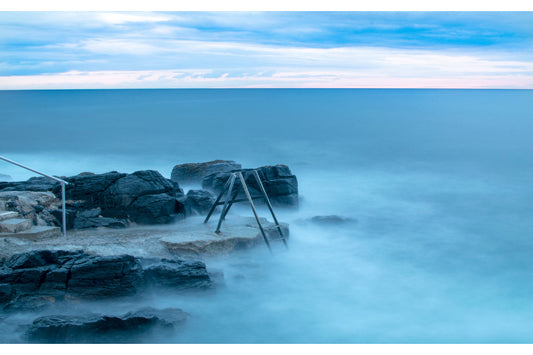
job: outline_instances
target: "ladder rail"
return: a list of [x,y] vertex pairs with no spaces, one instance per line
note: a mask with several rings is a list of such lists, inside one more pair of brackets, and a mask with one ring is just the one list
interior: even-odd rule
[[253,174],[257,182],[266,202],[268,208],[272,216],[280,236],[285,246],[288,248],[288,245],[286,240],[279,223],[277,219],[273,210],[272,206],[265,189],[257,172],[257,170],[253,170]]
[[226,199],[219,219],[215,233],[219,234],[220,232],[220,228],[225,215],[227,213],[226,210],[228,206],[236,178],[235,173],[232,173],[230,179],[230,184],[227,193]]
[[270,252],[272,253],[272,250],[269,242],[261,223],[256,210],[254,204],[247,187],[244,178],[242,174],[243,173],[239,171],[238,173],[240,181],[241,181],[244,191],[248,199],[253,212],[263,238]]
[[220,200],[221,199],[229,184],[231,179],[231,175],[226,182],[225,185],[223,189],[218,196],[215,202],[212,206],[209,212],[204,221],[204,224],[208,222],[212,214],[218,205]]

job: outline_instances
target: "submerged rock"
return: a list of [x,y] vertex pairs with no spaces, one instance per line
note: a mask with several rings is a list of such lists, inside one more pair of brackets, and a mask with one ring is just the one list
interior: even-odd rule
[[309,219],[310,222],[318,224],[327,225],[331,225],[350,224],[357,223],[357,220],[355,218],[339,216],[337,215],[324,215],[322,216],[315,216]]
[[27,339],[32,342],[47,343],[139,343],[139,337],[153,331],[159,331],[172,330],[186,321],[188,314],[180,309],[173,308],[157,309],[148,307],[121,316],[96,314],[76,315],[50,315],[35,319],[26,333]]
[[241,164],[235,163],[235,161],[217,160],[201,163],[191,163],[176,165],[173,169],[171,175],[171,180],[180,183],[201,183],[204,177],[211,174],[216,173],[228,172],[234,170],[241,169]]
[[[256,169],[269,198],[273,205],[280,206],[294,207],[298,206],[298,184],[296,176],[292,174],[288,166],[284,165],[278,165],[274,166],[268,166],[260,167]],[[218,195],[223,189],[231,173],[217,173],[206,176],[203,180],[202,187],[213,192]],[[260,189],[252,172],[251,169],[246,169],[243,173],[248,188],[252,197],[262,196]],[[239,179],[235,181],[236,188],[241,189],[237,198],[245,198]]]

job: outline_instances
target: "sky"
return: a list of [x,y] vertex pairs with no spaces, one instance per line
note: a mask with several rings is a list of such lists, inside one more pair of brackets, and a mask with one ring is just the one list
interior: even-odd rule
[[23,89],[170,88],[471,88],[494,88],[533,89],[533,12],[174,12],[27,12],[5,12],[0,12],[0,90]]

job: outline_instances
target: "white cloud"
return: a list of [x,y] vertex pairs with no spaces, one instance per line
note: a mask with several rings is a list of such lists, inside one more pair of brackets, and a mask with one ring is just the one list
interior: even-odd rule
[[96,18],[105,23],[114,25],[118,25],[127,23],[158,22],[162,22],[169,21],[173,19],[171,16],[162,14],[149,13],[137,14],[128,13],[111,12],[99,13]]
[[233,75],[227,72],[221,73],[215,73],[209,69],[187,69],[183,70],[125,71],[101,71],[87,72],[73,71],[56,74],[17,76],[0,76],[0,89],[43,89],[108,88],[185,88],[272,87],[326,88],[331,87],[358,88],[494,88],[533,88],[533,77],[520,74],[509,74],[501,76],[495,76],[478,74],[467,77],[458,75],[429,77],[417,76],[406,77],[402,76],[392,77],[386,74],[373,72],[369,73],[338,70],[310,71],[297,71],[281,70],[269,75],[262,73],[253,74]]

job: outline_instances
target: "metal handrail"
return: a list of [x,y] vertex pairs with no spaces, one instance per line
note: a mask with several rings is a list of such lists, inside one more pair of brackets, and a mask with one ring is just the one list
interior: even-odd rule
[[61,184],[62,202],[62,226],[63,234],[66,238],[66,218],[65,195],[65,186],[69,183],[57,177],[51,176],[23,165],[19,163],[13,161],[2,156],[0,156],[0,159],[12,164],[23,168],[38,174],[58,182]]

